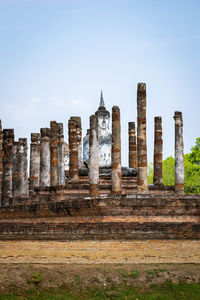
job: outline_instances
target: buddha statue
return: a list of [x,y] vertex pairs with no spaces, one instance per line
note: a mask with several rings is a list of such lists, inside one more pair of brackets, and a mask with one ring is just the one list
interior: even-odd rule
[[[98,135],[99,155],[99,166],[102,167],[110,167],[111,165],[111,155],[112,137],[109,125],[110,121],[110,113],[106,110],[102,92],[101,90],[100,103],[99,107],[95,114],[97,115],[98,119]],[[88,166],[89,160],[89,130],[87,130],[87,133],[83,140],[83,160]]]

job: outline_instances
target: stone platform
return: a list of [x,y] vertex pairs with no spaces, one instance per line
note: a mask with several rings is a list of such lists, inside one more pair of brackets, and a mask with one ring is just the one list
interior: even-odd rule
[[114,196],[110,194],[110,190],[109,179],[102,179],[102,195],[99,197],[89,197],[88,188],[88,181],[82,177],[81,183],[77,185],[70,184],[63,187],[40,188],[30,200],[19,201],[14,203],[9,206],[0,208],[0,240],[52,240],[63,241],[86,240],[141,240],[180,239],[195,240],[200,239],[200,195],[183,195],[176,193],[170,188],[155,188],[147,194],[141,194],[133,193],[135,186],[135,178],[124,178],[123,194]]

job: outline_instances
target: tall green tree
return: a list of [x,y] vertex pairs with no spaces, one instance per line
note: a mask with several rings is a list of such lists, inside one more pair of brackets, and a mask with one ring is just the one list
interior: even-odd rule
[[196,141],[195,147],[194,145],[191,149],[191,152],[189,153],[187,158],[188,158],[189,161],[193,164],[200,165],[200,138],[197,138]]
[[[184,155],[185,177],[185,192],[188,193],[200,193],[200,138],[196,138],[196,145],[191,148],[191,152],[188,154]],[[175,159],[171,156],[170,156],[163,161],[163,181],[164,185],[169,186],[174,185],[175,183]],[[151,163],[148,167],[148,177],[149,183],[153,183],[153,164]]]

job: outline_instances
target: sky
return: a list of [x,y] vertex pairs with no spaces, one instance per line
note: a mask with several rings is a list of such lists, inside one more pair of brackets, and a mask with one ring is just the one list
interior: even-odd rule
[[185,153],[189,152],[197,137],[200,137],[200,101],[199,97],[200,77],[200,0],[62,0],[0,0],[0,117],[4,128],[14,128],[16,140],[20,137],[27,137],[29,142],[31,132],[39,132],[41,127],[48,127],[51,120],[64,123],[65,138],[68,142],[68,120],[70,116],[77,115],[81,117],[84,136],[89,125],[89,116],[98,109],[101,88],[103,91],[106,108],[111,112],[113,105],[119,105],[121,113],[122,164],[127,166],[128,158],[128,122],[137,120],[136,102],[137,82],[145,82],[147,86],[147,134],[148,162],[153,161],[154,128],[154,116],[163,116],[163,144],[164,158],[174,154],[174,111],[182,111],[184,126],[184,143]]

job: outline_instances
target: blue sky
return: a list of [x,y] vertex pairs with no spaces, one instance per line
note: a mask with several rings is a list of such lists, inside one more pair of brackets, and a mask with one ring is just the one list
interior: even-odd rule
[[148,160],[152,161],[153,154],[154,128],[154,116],[163,116],[164,157],[174,154],[174,124],[173,115],[175,110],[183,111],[185,153],[187,153],[200,135],[200,101],[199,97],[200,75],[200,0],[167,0],[92,0],[0,0],[0,95],[1,117],[4,128],[15,128],[15,137],[30,137],[30,132],[38,132],[41,127],[48,127],[51,120],[55,120],[64,123],[65,137],[67,141],[67,123],[70,116],[75,115],[81,115],[84,135],[89,125],[89,116],[95,112],[99,104],[100,90],[103,89],[106,106],[111,112],[112,105],[118,105],[121,110],[122,142],[122,164],[127,165],[128,149],[128,139],[127,130],[129,121],[136,121],[136,91],[138,82],[147,82],[147,120]]

